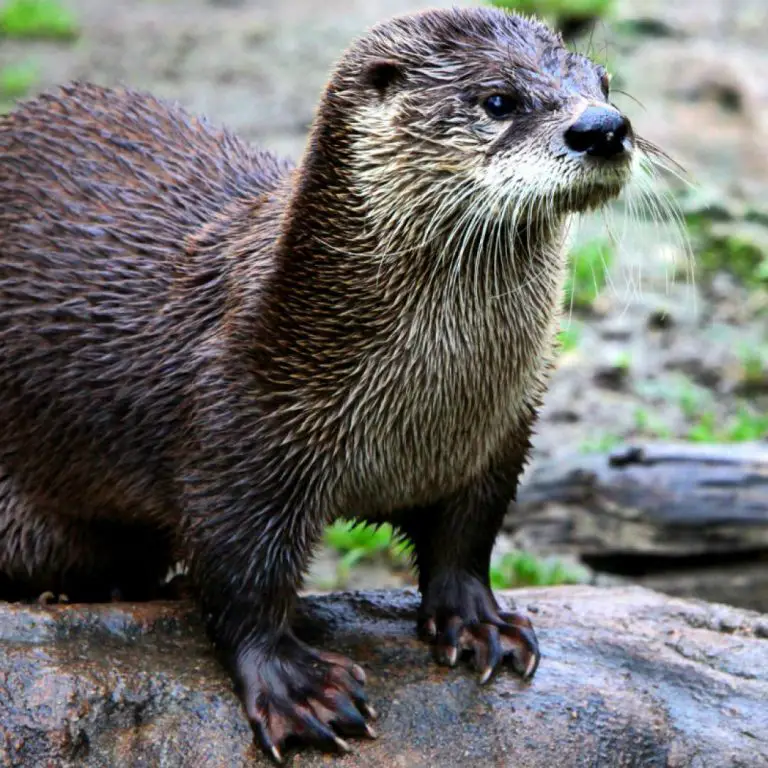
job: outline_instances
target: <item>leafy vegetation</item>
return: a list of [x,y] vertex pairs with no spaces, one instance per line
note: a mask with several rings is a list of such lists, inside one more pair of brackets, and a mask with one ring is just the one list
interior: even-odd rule
[[744,345],[739,350],[739,357],[742,369],[742,383],[747,388],[768,389],[768,346],[756,347]]
[[30,64],[20,64],[7,66],[0,69],[0,105],[25,96],[37,80],[38,77],[36,68]]
[[413,545],[396,535],[391,525],[385,524],[378,526],[347,520],[337,520],[325,529],[325,544],[342,555],[337,568],[337,582],[344,585],[349,578],[350,571],[355,565],[364,560],[371,560],[377,557],[385,557],[392,565],[403,566],[409,562]]
[[701,242],[697,254],[697,261],[700,273],[710,273],[720,270],[725,270],[733,274],[747,285],[756,286],[762,284],[768,286],[768,243],[752,237],[746,232],[723,232],[715,228],[701,228],[696,234]]
[[768,413],[760,414],[743,402],[739,407],[735,415],[730,418],[723,424],[718,424],[715,414],[709,411],[700,415],[697,422],[691,428],[688,434],[688,439],[695,442],[731,442],[756,441],[768,437]]
[[[412,545],[397,535],[390,524],[376,526],[345,520],[340,520],[327,527],[325,533],[325,544],[341,555],[337,570],[337,585],[343,585],[348,581],[352,568],[362,562],[384,557],[393,567],[406,567],[411,563]],[[492,565],[490,574],[492,586],[499,589],[525,585],[536,586],[576,583],[582,583],[588,579],[588,570],[572,565],[555,558],[544,559],[522,552],[511,552]]]
[[573,351],[578,347],[581,340],[582,331],[579,325],[572,322],[567,325],[562,325],[557,335],[558,344],[562,353],[567,353]]
[[493,5],[507,10],[538,17],[560,30],[566,41],[573,41],[587,31],[596,20],[605,18],[612,13],[615,5],[615,0],[487,0]]
[[6,0],[0,7],[0,36],[19,38],[37,38],[63,40],[70,40],[78,37],[79,29],[73,14],[56,0]]
[[563,584],[572,584],[585,583],[589,578],[589,572],[584,568],[564,562],[556,558],[541,558],[522,552],[516,551],[505,554],[496,564],[492,565],[490,574],[492,588],[501,589],[523,586],[551,586]]
[[696,255],[697,272],[703,279],[719,271],[727,271],[749,286],[768,287],[768,231],[764,215],[748,211],[732,202],[721,198],[716,191],[693,191],[680,195],[679,200]]
[[576,19],[604,18],[612,12],[615,5],[615,0],[490,0],[491,4],[505,9],[545,18],[558,20],[563,18]]
[[605,434],[594,438],[583,441],[579,447],[579,452],[584,454],[605,453],[609,453],[622,442],[621,436],[613,434]]
[[638,433],[651,436],[668,439],[672,437],[672,431],[659,417],[652,413],[647,408],[639,407],[635,410],[635,428]]
[[565,284],[565,306],[583,310],[590,308],[597,297],[605,286],[614,256],[610,244],[602,240],[592,240],[573,250],[570,255],[572,267]]
[[[759,412],[747,402],[739,403],[735,413],[725,418],[718,416],[713,395],[710,391],[693,383],[684,377],[679,377],[661,386],[643,388],[646,394],[653,394],[677,405],[687,426],[683,435],[686,439],[696,442],[737,442],[759,440],[768,437],[768,413]],[[638,408],[635,413],[635,428],[640,434],[667,439],[673,436],[672,430],[646,408]],[[755,368],[752,375],[766,377],[763,369],[758,373],[757,362],[750,362]]]

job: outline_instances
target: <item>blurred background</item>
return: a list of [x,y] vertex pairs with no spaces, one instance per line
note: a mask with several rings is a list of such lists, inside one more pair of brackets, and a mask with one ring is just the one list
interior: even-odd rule
[[[586,219],[574,234],[558,364],[538,428],[532,465],[526,475],[519,512],[511,516],[494,556],[493,581],[496,587],[581,581],[605,583],[630,579],[666,590],[768,610],[768,259],[768,6],[767,0],[497,0],[497,5],[539,14],[562,30],[572,47],[605,63],[613,74],[614,102],[630,116],[637,132],[659,145],[685,169],[684,180],[670,173],[652,183],[680,209],[684,238],[672,219],[627,215],[628,203],[619,201],[612,216]],[[401,0],[0,0],[0,110],[11,110],[16,100],[74,78],[150,90],[226,125],[250,141],[298,159],[328,72],[344,47],[370,24],[399,12],[467,3]],[[413,584],[406,551],[387,527],[377,530],[331,525],[306,585],[308,589]],[[666,463],[663,474],[621,474],[605,459],[612,451],[649,440],[715,449],[712,466],[731,465],[715,482],[700,454]]]

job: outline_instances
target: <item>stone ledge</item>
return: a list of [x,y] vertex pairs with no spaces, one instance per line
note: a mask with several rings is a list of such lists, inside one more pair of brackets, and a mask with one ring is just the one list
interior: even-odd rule
[[[517,605],[532,614],[543,652],[541,667],[529,686],[505,670],[483,689],[465,667],[447,671],[432,664],[428,648],[415,638],[414,620],[417,598],[413,592],[381,591],[306,597],[301,611],[309,639],[352,656],[368,670],[370,699],[379,712],[377,742],[353,741],[354,753],[335,759],[310,750],[294,756],[292,765],[390,767],[514,766],[518,768],[551,768],[574,766],[691,766],[726,768],[768,765],[768,616],[717,605],[671,598],[640,588],[563,587],[515,591]],[[36,607],[0,603],[0,766],[159,767],[270,765],[253,746],[250,729],[228,682],[205,641],[193,606],[187,603],[124,604]]]

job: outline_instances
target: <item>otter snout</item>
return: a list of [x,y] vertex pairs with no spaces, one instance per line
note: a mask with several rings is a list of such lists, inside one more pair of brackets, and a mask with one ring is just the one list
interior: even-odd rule
[[616,110],[611,108],[599,106],[589,106],[566,131],[564,137],[567,147],[573,151],[603,158],[614,158],[629,152],[631,145],[631,126],[629,120]]

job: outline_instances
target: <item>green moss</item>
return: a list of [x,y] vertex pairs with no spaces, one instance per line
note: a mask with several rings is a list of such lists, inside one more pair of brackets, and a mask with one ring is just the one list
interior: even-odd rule
[[584,583],[589,580],[589,572],[584,568],[566,563],[556,558],[543,559],[524,552],[512,552],[507,554],[491,567],[490,575],[491,585],[494,589],[503,589],[521,586],[546,586]]
[[570,255],[572,266],[565,283],[565,308],[589,309],[605,286],[614,256],[610,244],[602,240],[593,240],[582,245],[572,251]]
[[6,0],[0,7],[0,35],[15,38],[38,38],[64,40],[70,40],[78,37],[79,29],[72,13],[55,0]]

